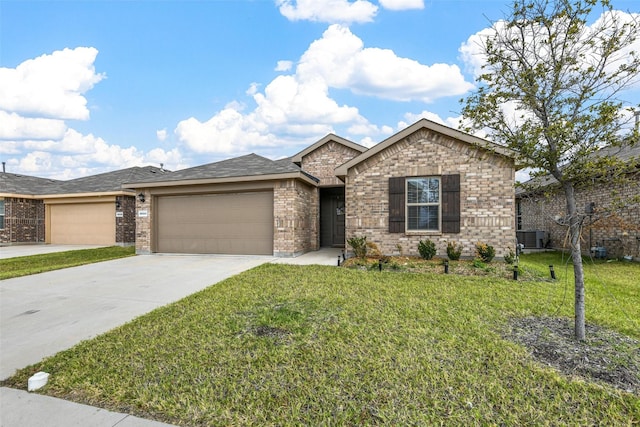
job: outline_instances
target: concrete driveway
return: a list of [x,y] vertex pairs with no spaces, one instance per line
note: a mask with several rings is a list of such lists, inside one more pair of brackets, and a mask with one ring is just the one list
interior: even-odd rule
[[80,341],[96,336],[163,305],[173,302],[231,276],[264,263],[272,261],[274,257],[262,256],[188,255],[146,255],[115,260],[0,281],[0,379],[8,378],[18,369],[37,362],[60,351],[71,347]]

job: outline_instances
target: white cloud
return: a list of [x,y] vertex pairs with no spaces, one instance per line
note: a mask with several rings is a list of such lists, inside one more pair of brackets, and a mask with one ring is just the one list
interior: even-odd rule
[[419,113],[407,113],[403,116],[405,120],[398,122],[396,130],[397,131],[401,130],[423,118],[458,130],[462,118],[461,116],[455,117],[448,117],[444,119],[437,114],[426,110]]
[[363,42],[347,28],[336,24],[329,27],[324,33],[322,38],[313,42],[302,57],[297,68],[297,73],[301,80],[322,77],[330,87],[348,89],[357,94],[372,96],[399,101],[416,101],[431,102],[441,97],[462,95],[475,87],[465,80],[457,65],[442,64],[424,65],[412,59],[399,57],[391,50],[375,48],[365,48]]
[[[89,111],[84,94],[105,77],[95,72],[94,64],[98,51],[94,48],[80,47],[75,49],[66,49],[23,62],[14,69],[0,68],[0,150],[11,171],[44,177],[66,179],[152,163],[156,165],[161,162],[174,167],[186,167],[178,148],[167,151],[157,148],[146,154],[135,147],[125,147],[109,144],[103,139],[92,134],[85,135],[67,126],[65,119],[89,120]],[[157,136],[161,141],[167,138],[167,130],[157,131]]]
[[0,110],[0,141],[5,140],[19,140],[34,139],[38,140],[47,139],[54,139],[62,137],[66,129],[65,123],[61,120],[41,118],[26,118],[14,113],[10,113]]
[[374,125],[361,115],[357,107],[337,103],[330,95],[331,88],[352,90],[355,94],[380,97],[397,101],[431,101],[441,96],[460,95],[473,87],[465,81],[457,67],[444,64],[427,66],[406,58],[398,57],[393,51],[364,47],[364,43],[347,28],[336,24],[329,27],[320,39],[313,42],[302,56],[293,74],[278,75],[260,91],[258,83],[252,83],[246,93],[255,103],[254,110],[243,112],[244,106],[235,101],[204,122],[192,117],[178,123],[175,132],[182,144],[190,150],[200,153],[237,154],[278,146],[299,145],[310,138],[320,138],[337,126],[345,128],[349,134],[375,138],[388,135],[390,127]]
[[326,0],[322,1],[314,0],[276,0],[276,4],[279,8],[281,14],[291,21],[304,20],[329,23],[342,23],[346,24],[372,22],[379,8],[367,0],[358,0],[351,2],[347,0]]
[[[505,32],[507,23],[502,20],[494,22],[492,27],[484,29],[470,36],[459,48],[460,57],[469,71],[477,78],[484,72],[491,71],[481,69],[487,62],[486,57],[482,51],[488,37],[495,34]],[[600,57],[600,47],[597,42],[598,38],[593,32],[615,27],[614,22],[623,23],[629,23],[640,20],[640,13],[628,13],[620,11],[602,13],[592,24],[586,25],[581,36],[583,40],[594,41],[592,52],[584,55],[581,66],[585,68],[596,64]],[[640,37],[636,39],[632,44],[618,53],[608,64],[608,70],[610,71],[631,59],[631,52],[640,52]],[[535,54],[541,58],[545,58],[545,51],[541,50],[543,45],[529,42],[527,46],[537,48]],[[525,33],[526,39],[533,40],[533,34]],[[569,54],[574,53],[569,50]]]
[[293,63],[292,61],[285,60],[281,60],[277,62],[277,67],[276,65],[275,71],[284,72],[291,70]]
[[379,0],[380,5],[384,8],[390,10],[401,10],[420,9],[424,9],[424,0]]
[[104,74],[96,74],[93,63],[98,53],[97,49],[90,47],[79,47],[74,49],[66,49],[23,62],[14,69],[6,68],[0,68],[0,110],[17,113],[22,115],[48,118],[86,120],[90,117],[86,99],[83,94],[104,78]]
[[178,123],[175,132],[178,137],[189,149],[199,153],[230,153],[245,152],[252,147],[261,146],[273,146],[276,142],[275,137],[269,133],[259,130],[259,127],[252,126],[252,116],[245,116],[232,106],[228,106],[204,123],[192,117]]
[[166,127],[165,129],[157,130],[156,132],[156,136],[158,140],[162,142],[166,140],[168,135]]

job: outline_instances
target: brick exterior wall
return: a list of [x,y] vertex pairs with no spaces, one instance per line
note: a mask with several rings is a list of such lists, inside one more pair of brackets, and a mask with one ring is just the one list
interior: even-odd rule
[[[319,203],[318,189],[295,179],[275,181],[273,185],[274,197],[274,255],[284,257],[296,256],[309,251],[318,249],[319,239],[318,235],[319,221],[318,203]],[[152,228],[154,227],[155,213],[151,195],[148,189],[139,189],[136,193],[145,193],[145,202],[141,202],[135,198],[137,212],[136,217],[135,242],[137,254],[150,254],[152,250]],[[147,211],[147,217],[140,217],[140,211]]]
[[[145,201],[141,203],[137,196],[135,198],[136,209],[135,213],[136,219],[135,238],[136,254],[151,254],[152,250],[151,245],[151,234],[153,214],[152,205],[151,203],[152,199],[151,195],[148,189],[139,190],[135,193],[139,194],[141,193],[145,195]],[[140,213],[146,211],[147,215],[145,216],[140,216]]]
[[4,229],[0,229],[0,243],[10,244],[15,243],[45,243],[45,209],[43,201],[35,199],[4,197],[5,213],[5,224]]
[[116,196],[116,207],[119,202],[120,208],[115,210],[118,212],[122,212],[122,217],[116,216],[116,243],[119,245],[127,246],[135,244],[136,216],[136,200],[134,196]]
[[[628,183],[620,184],[610,183],[589,189],[576,190],[577,207],[581,213],[585,213],[585,208],[588,203],[595,202],[595,213],[592,217],[594,223],[589,225],[590,219],[585,217],[585,225],[582,232],[581,245],[582,251],[585,255],[589,254],[590,246],[602,246],[606,248],[608,257],[631,256],[640,261],[640,203],[632,199],[640,196],[640,173],[630,178]],[[551,247],[558,249],[569,249],[567,237],[568,227],[557,223],[556,219],[562,220],[566,215],[566,198],[560,189],[559,191],[544,195],[523,196],[519,200],[521,211],[521,230],[526,231],[545,231]],[[612,210],[612,204],[621,201],[624,207]]]
[[[356,236],[367,236],[367,240],[376,243],[383,254],[398,254],[397,245],[401,245],[404,254],[417,255],[419,241],[429,238],[436,244],[437,255],[446,257],[446,247],[448,240],[463,245],[463,257],[475,256],[475,244],[480,241],[494,246],[497,257],[503,257],[509,249],[515,249],[515,214],[514,167],[512,161],[457,140],[425,129],[421,129],[348,170],[346,185],[346,239]],[[460,174],[460,194],[461,222],[460,233],[420,232],[388,233],[389,205],[389,177],[436,176],[445,174]]]
[[336,186],[344,186],[344,184],[335,174],[334,169],[362,153],[339,143],[330,141],[303,157],[301,164],[302,169],[320,180],[319,185],[323,187]]
[[297,180],[291,179],[278,182],[274,185],[274,255],[284,257],[296,256],[309,251],[319,249],[319,198],[318,189]]

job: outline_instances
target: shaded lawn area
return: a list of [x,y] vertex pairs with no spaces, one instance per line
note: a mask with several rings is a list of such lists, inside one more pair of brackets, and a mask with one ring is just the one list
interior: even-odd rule
[[16,257],[5,259],[0,259],[0,280],[45,272],[65,268],[83,265],[97,262],[126,257],[135,255],[135,247],[131,246],[127,247],[114,246],[100,248],[75,250],[28,256]]
[[[559,282],[515,282],[503,279],[447,275],[361,271],[319,266],[295,266],[266,264],[234,277],[23,370],[4,384],[24,388],[29,376],[40,369],[51,374],[45,393],[97,406],[181,425],[414,425],[448,424],[461,425],[495,424],[514,425],[629,425],[640,421],[640,397],[582,377],[567,377],[547,366],[535,362],[524,347],[503,338],[511,318],[555,315],[556,308],[571,323],[572,293],[564,304],[565,284]],[[618,302],[640,307],[639,282],[588,289],[587,320],[640,339],[638,309],[623,314]],[[618,264],[622,276],[639,277],[640,264]],[[620,353],[638,352],[636,340],[633,348],[621,348]]]

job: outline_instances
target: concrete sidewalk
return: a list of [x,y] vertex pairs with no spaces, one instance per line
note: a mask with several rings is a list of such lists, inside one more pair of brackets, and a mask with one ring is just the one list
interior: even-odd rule
[[[294,258],[279,258],[256,256],[193,255],[149,255],[132,257],[0,281],[0,378],[7,378],[19,369],[72,346],[85,339],[89,339],[161,306],[180,299],[231,276],[266,262],[297,264],[313,264],[336,265],[341,249],[323,249]],[[0,427],[56,427],[79,426],[158,427],[170,425],[51,397],[28,392],[24,390],[0,388]],[[28,254],[28,250],[16,247],[5,252]],[[59,250],[71,250],[65,246]]]
[[57,252],[86,249],[93,249],[102,247],[106,247],[103,245],[63,245],[41,244],[33,244],[31,245],[12,245],[0,246],[0,259],[3,259],[22,256],[27,256]]

